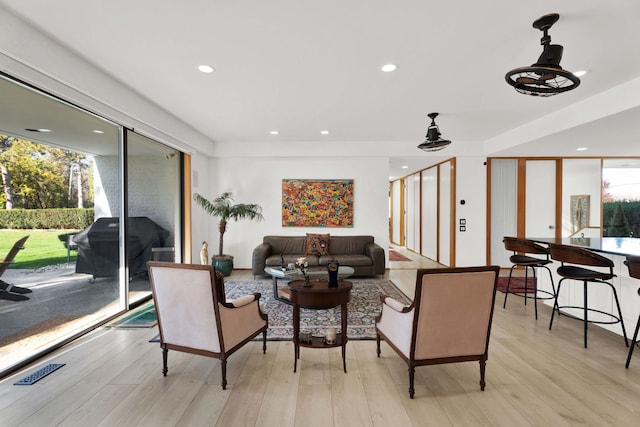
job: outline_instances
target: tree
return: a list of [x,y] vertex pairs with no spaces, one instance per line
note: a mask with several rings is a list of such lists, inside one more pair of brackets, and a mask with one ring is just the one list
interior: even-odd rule
[[605,179],[604,178],[602,185],[602,201],[603,203],[608,202],[612,202],[615,200],[614,199],[610,192],[610,188],[611,184],[609,180]]
[[7,167],[4,158],[4,153],[8,151],[11,148],[14,138],[4,135],[0,135],[0,171],[2,178],[3,190],[5,201],[5,208],[8,210],[13,209],[13,188],[11,182],[11,175]]
[[607,237],[628,237],[632,234],[632,230],[628,220],[626,216],[621,202],[617,202],[614,212],[612,216],[611,221],[607,230]]
[[237,221],[241,219],[257,220],[259,221],[263,220],[262,209],[258,204],[233,204],[233,194],[230,192],[225,192],[211,202],[197,193],[193,195],[194,201],[202,207],[209,215],[221,218],[218,225],[219,235],[219,257],[223,257],[223,242],[224,234],[227,229],[228,220],[233,220]]
[[49,208],[78,207],[84,206],[84,194],[90,195],[88,187],[90,181],[89,166],[91,162],[84,154],[61,149],[17,138],[0,135],[0,163],[2,167],[5,206],[28,209]]

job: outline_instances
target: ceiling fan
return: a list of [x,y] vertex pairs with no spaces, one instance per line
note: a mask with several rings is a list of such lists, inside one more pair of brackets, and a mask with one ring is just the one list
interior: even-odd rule
[[537,62],[530,66],[517,68],[510,71],[504,76],[506,80],[517,92],[529,95],[545,97],[551,96],[574,89],[580,85],[580,79],[572,73],[560,67],[563,51],[563,45],[552,45],[548,31],[559,18],[559,14],[553,13],[542,16],[533,22],[533,27],[544,32],[540,42],[544,49]]
[[441,150],[447,147],[451,142],[450,140],[446,140],[441,138],[441,134],[438,127],[435,122],[435,118],[437,117],[439,113],[435,112],[427,114],[430,119],[431,119],[431,123],[428,128],[426,136],[426,140],[418,146],[421,150],[426,151],[436,151]]

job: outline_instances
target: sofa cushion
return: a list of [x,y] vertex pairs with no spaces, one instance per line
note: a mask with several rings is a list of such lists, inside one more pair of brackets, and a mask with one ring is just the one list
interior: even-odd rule
[[332,255],[320,257],[318,261],[319,265],[325,265],[331,261],[337,261],[341,265],[354,267],[361,266],[372,266],[372,259],[366,255],[352,254],[344,254],[342,255]]
[[[280,255],[273,255],[266,258],[265,262],[265,266],[274,267],[281,266],[281,260]],[[319,257],[314,255],[307,255],[306,258],[309,267],[314,267],[319,265]],[[288,263],[293,263],[301,256],[304,254],[296,254],[298,255],[288,256],[284,255],[285,263],[290,264]]]
[[287,254],[291,254],[299,256],[303,255],[305,253],[306,237],[302,236],[264,236],[263,242],[271,245],[271,255]]
[[347,254],[357,254],[366,255],[367,252],[366,248],[368,244],[373,244],[375,239],[371,236],[331,236],[330,240],[331,252],[332,255]]
[[324,256],[329,255],[329,234],[318,234],[306,233],[306,248],[305,255],[311,255]]

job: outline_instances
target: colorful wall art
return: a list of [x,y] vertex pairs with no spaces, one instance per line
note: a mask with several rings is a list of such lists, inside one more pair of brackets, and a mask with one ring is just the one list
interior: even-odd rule
[[353,227],[353,180],[315,180],[293,179],[282,179],[282,227]]

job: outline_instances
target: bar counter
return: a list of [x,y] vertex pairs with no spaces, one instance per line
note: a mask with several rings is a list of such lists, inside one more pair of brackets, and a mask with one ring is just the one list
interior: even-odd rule
[[552,243],[580,247],[603,253],[620,256],[640,256],[640,239],[627,237],[608,237],[600,238],[578,237],[570,238],[527,238],[530,240],[541,243]]
[[[581,238],[527,238],[533,241],[544,244],[552,243],[580,247],[598,252],[614,261],[614,274],[616,275],[611,282],[616,288],[619,297],[624,320],[627,331],[635,325],[640,308],[640,299],[637,292],[640,280],[630,277],[624,262],[627,256],[640,256],[640,238],[611,237],[597,238],[579,237]],[[608,312],[613,312],[614,306],[614,300],[608,291],[596,290],[592,299],[590,295],[590,305],[594,304],[596,308]],[[571,287],[563,287],[563,291],[559,298],[561,305],[582,305],[582,294]],[[597,325],[621,335],[622,333],[620,326],[616,325]],[[550,284],[546,283],[545,276],[539,277],[539,284],[542,289],[551,290]],[[560,279],[552,265],[549,265],[553,274],[556,285]],[[560,263],[554,262],[557,268]]]

